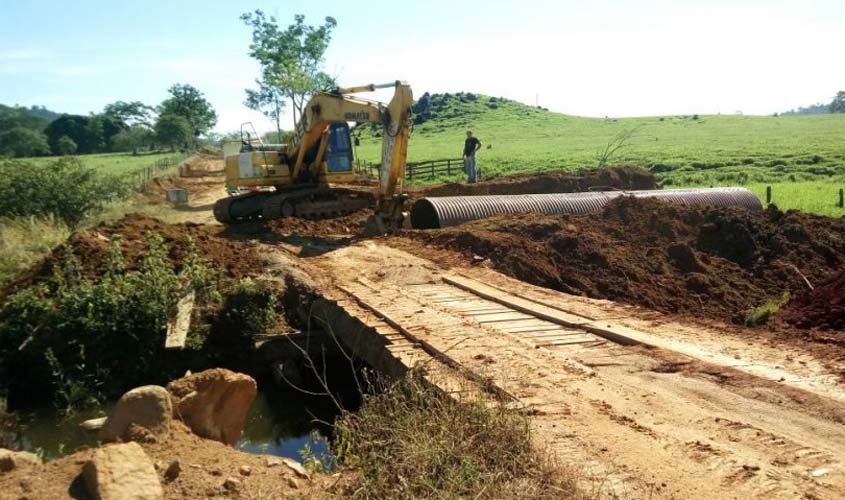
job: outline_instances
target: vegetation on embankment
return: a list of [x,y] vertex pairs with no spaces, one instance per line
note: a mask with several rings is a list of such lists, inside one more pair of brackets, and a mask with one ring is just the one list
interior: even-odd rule
[[[408,150],[409,162],[461,157],[465,131],[471,128],[484,145],[477,158],[481,176],[486,179],[522,172],[597,166],[599,153],[622,132],[633,131],[632,137],[609,159],[608,164],[629,164],[647,167],[668,187],[690,186],[753,185],[777,183],[799,183],[802,191],[812,189],[803,187],[804,182],[830,183],[825,192],[800,193],[777,201],[780,208],[798,208],[834,215],[845,215],[845,210],[836,208],[837,189],[845,184],[845,114],[786,116],[703,115],[608,119],[579,117],[546,111],[510,100],[469,93],[423,95],[415,106],[416,117],[426,112],[424,121],[415,125]],[[381,155],[381,139],[368,129],[360,129],[361,143],[357,150],[363,162],[376,163]],[[442,176],[434,180],[460,180],[464,177],[458,172],[450,177]],[[824,206],[820,208],[819,195],[824,198]],[[419,104],[425,99],[429,100],[426,106]]]
[[413,371],[393,383],[377,383],[377,392],[365,397],[360,411],[344,413],[335,423],[334,451],[343,468],[358,473],[349,489],[353,498],[387,498],[406,499],[429,498],[541,499],[548,498],[563,499],[585,498],[576,485],[578,474],[556,464],[545,450],[538,449],[532,441],[529,418],[512,410],[479,401],[458,401],[431,386],[420,372]]
[[[54,251],[50,260],[21,277],[15,287],[5,290],[0,315],[0,396],[7,396],[11,407],[36,407],[52,404],[60,408],[74,408],[108,400],[139,384],[162,383],[185,372],[216,366],[243,368],[252,346],[252,335],[262,333],[276,323],[277,306],[272,288],[250,279],[224,262],[233,253],[225,242],[196,241],[204,235],[189,227],[175,227],[163,235],[145,228],[162,224],[138,216],[123,225],[134,230],[110,237],[92,229],[74,236],[69,243]],[[164,349],[167,322],[174,314],[178,300],[192,289],[197,296],[186,349],[170,353]],[[254,265],[254,255],[247,248],[240,252],[247,266]],[[251,328],[228,328],[227,326],[249,324]]]

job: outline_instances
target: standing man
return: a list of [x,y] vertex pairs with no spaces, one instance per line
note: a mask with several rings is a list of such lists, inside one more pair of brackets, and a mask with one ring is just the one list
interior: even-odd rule
[[463,154],[465,171],[468,177],[467,182],[470,183],[476,183],[477,179],[476,158],[475,156],[477,151],[481,148],[481,141],[474,137],[472,131],[467,131],[465,144]]

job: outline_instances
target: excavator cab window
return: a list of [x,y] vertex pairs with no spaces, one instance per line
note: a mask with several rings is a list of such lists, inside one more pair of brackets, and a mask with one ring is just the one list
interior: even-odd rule
[[352,150],[350,129],[347,123],[337,123],[330,125],[329,142],[325,155],[328,169],[329,172],[348,172],[352,170]]

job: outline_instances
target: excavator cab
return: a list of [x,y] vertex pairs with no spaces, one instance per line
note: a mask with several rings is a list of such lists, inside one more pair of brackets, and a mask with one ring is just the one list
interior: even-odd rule
[[335,123],[330,126],[326,156],[327,169],[329,173],[342,172],[351,172],[353,167],[353,153],[349,123]]

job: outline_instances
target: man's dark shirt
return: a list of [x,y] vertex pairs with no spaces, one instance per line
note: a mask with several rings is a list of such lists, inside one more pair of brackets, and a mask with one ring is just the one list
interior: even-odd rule
[[474,154],[480,142],[476,137],[471,137],[466,139],[465,143],[464,152],[464,156],[469,156]]

